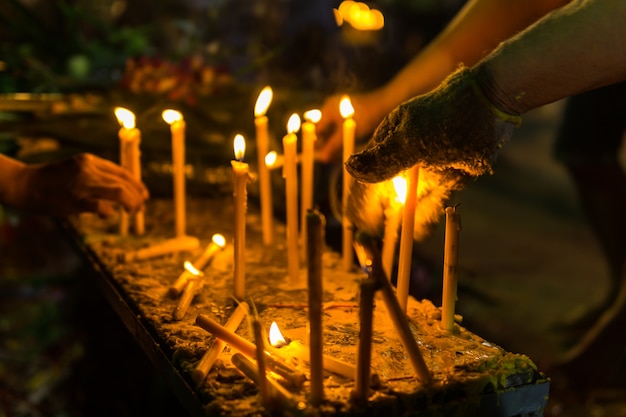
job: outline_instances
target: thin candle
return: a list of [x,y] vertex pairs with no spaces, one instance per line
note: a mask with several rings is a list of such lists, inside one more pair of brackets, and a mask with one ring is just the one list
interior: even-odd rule
[[185,287],[181,297],[173,312],[172,317],[174,321],[179,321],[183,319],[193,299],[198,291],[202,288],[203,284],[202,276],[204,276],[203,272],[197,269],[189,262],[185,262],[185,268],[192,276]]
[[459,242],[459,234],[461,229],[460,216],[455,207],[447,207],[445,210],[446,216],[444,254],[443,283],[442,308],[442,317],[441,321],[443,329],[450,331],[454,330],[454,323],[455,305],[457,298],[457,269]]
[[340,102],[340,113],[344,119],[343,126],[343,158],[344,166],[343,170],[342,207],[343,212],[342,219],[342,250],[343,268],[346,272],[352,269],[354,260],[353,249],[353,226],[345,213],[348,204],[349,190],[352,179],[345,167],[345,163],[354,151],[355,132],[354,109],[348,96],[344,96]]
[[401,176],[397,176],[392,179],[394,191],[393,195],[390,199],[389,205],[385,210],[385,222],[382,251],[382,256],[383,268],[388,279],[391,279],[395,255],[395,251],[398,235],[398,231],[402,209],[406,199],[406,190],[407,186],[405,177]]
[[269,393],[269,387],[267,379],[265,363],[265,352],[263,332],[261,323],[255,319],[252,323],[253,330],[256,347],[255,358],[257,362],[258,372],[258,383],[262,401],[264,405],[268,406],[270,402]]
[[304,112],[304,117],[305,121],[302,125],[302,148],[301,169],[302,175],[301,198],[301,217],[300,226],[301,224],[302,258],[305,259],[307,252],[307,225],[306,218],[308,210],[313,209],[314,179],[314,151],[316,139],[316,129],[315,124],[320,120],[322,115],[320,110],[316,109]]
[[374,298],[377,284],[373,278],[369,277],[360,283],[359,316],[360,327],[359,328],[359,338],[357,352],[357,365],[355,385],[355,389],[353,395],[353,400],[360,406],[364,405],[369,397],[370,387],[371,361],[371,346],[373,330],[373,318]]
[[315,405],[319,404],[324,397],[323,374],[323,344],[322,321],[322,300],[323,294],[322,271],[322,258],[324,247],[325,218],[322,214],[316,211],[309,209],[306,216],[307,231],[306,240],[307,253],[306,257],[308,261],[307,269],[308,291],[309,344],[310,348],[311,388],[311,402]]
[[[212,241],[207,246],[201,256],[196,259],[192,266],[201,271],[211,262],[215,255],[225,247],[226,241],[223,235],[219,234],[214,234],[212,237]],[[188,281],[193,276],[186,267],[174,283],[170,287],[168,292],[170,296],[175,297],[179,296],[182,292]]]
[[182,237],[169,239],[151,246],[134,251],[121,253],[118,259],[122,262],[130,262],[149,259],[184,251],[193,251],[199,247],[199,241],[197,238],[189,236],[184,236]]
[[[240,353],[235,353],[231,359],[232,364],[254,382],[258,384],[259,378],[259,368],[251,361]],[[277,398],[284,403],[291,403],[294,401],[292,395],[284,388],[272,378],[267,378],[272,396]]]
[[271,178],[267,167],[264,160],[265,156],[268,152],[269,144],[268,119],[266,113],[273,98],[273,90],[267,85],[260,93],[257,99],[254,110],[255,118],[256,137],[259,177],[263,241],[264,245],[270,245],[273,241],[273,212],[271,182]]
[[297,157],[297,138],[296,133],[300,128],[300,117],[296,114],[292,114],[287,123],[287,134],[283,139],[283,143],[285,162],[283,173],[285,178],[286,200],[287,248],[288,274],[289,278],[292,283],[297,283],[299,276],[298,230],[298,182],[297,165],[296,161]]
[[172,165],[173,187],[174,206],[175,222],[175,232],[176,236],[182,236],[186,234],[186,211],[185,207],[186,203],[185,180],[185,129],[186,125],[181,113],[175,110],[167,109],[162,112],[162,119],[170,125],[172,148]]
[[[226,346],[226,343],[222,340],[216,338],[211,348],[206,351],[196,366],[192,374],[192,378],[198,383],[202,383],[210,371],[213,365]],[[235,332],[249,311],[249,305],[245,302],[241,302],[234,311],[224,326],[228,331]]]
[[408,170],[406,202],[404,207],[400,245],[397,284],[397,295],[399,303],[403,312],[406,313],[409,292],[414,230],[414,224],[417,198],[419,175],[419,164]]
[[236,159],[231,161],[233,175],[234,221],[234,277],[233,294],[236,300],[243,300],[246,294],[245,285],[245,261],[246,227],[247,195],[247,185],[249,178],[249,168],[248,164],[243,162],[243,158],[245,153],[245,140],[243,136],[239,134],[234,137],[234,150]]

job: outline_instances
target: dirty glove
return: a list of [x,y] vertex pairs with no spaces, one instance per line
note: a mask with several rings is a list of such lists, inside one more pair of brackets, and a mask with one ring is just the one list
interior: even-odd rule
[[373,233],[379,230],[383,219],[382,210],[374,210],[377,215],[372,215],[373,208],[385,204],[379,197],[380,192],[373,192],[374,186],[366,183],[380,183],[417,164],[421,164],[415,224],[415,237],[418,241],[427,234],[432,224],[443,212],[443,205],[453,190],[461,189],[467,180],[491,172],[499,149],[511,137],[514,127],[519,126],[521,119],[519,115],[504,111],[491,103],[503,103],[487,71],[462,67],[450,76],[435,90],[407,101],[391,112],[378,127],[363,151],[351,156],[346,163],[347,170],[357,181],[353,182],[347,213],[356,228]]

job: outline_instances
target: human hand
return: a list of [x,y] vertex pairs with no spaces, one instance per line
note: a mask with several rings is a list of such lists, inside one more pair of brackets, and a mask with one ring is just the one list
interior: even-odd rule
[[134,179],[129,171],[112,162],[88,153],[82,153],[58,162],[26,165],[15,184],[11,203],[14,207],[54,216],[63,216],[87,212],[92,212],[104,217],[111,216],[114,212],[113,204],[120,204],[126,211],[133,212],[141,209],[149,194],[143,183]]
[[[453,74],[431,93],[416,97],[402,104],[386,117],[376,130],[365,150],[350,157],[346,164],[347,171],[356,179],[351,189],[347,214],[356,227],[372,233],[378,232],[384,220],[385,200],[380,198],[379,183],[387,180],[416,164],[420,164],[420,174],[415,222],[415,238],[419,240],[427,234],[431,224],[436,221],[443,212],[443,205],[453,191],[461,189],[468,178],[475,177],[491,171],[499,149],[504,142],[509,139],[515,126],[519,125],[520,117],[504,113],[491,104],[481,91],[471,69],[463,68]],[[375,210],[370,207],[383,204],[382,210]]]

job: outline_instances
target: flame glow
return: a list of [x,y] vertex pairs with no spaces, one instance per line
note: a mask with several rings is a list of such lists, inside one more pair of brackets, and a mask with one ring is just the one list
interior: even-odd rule
[[201,276],[203,275],[202,271],[199,271],[190,261],[185,261],[184,264],[185,271],[186,270],[195,276]]
[[400,175],[393,178],[392,181],[396,195],[396,199],[399,203],[404,204],[406,200],[407,188],[407,179],[403,176]]
[[335,18],[339,27],[345,21],[358,30],[370,31],[379,30],[384,27],[384,16],[379,10],[370,8],[366,3],[349,0],[345,0],[338,6]]
[[235,158],[240,161],[242,161],[245,153],[245,141],[244,137],[240,134],[237,134],[234,139],[234,150]]
[[351,103],[349,96],[345,95],[344,95],[341,100],[339,106],[341,116],[345,119],[348,118],[352,117],[354,114],[354,109]]
[[303,115],[304,119],[308,121],[313,123],[317,123],[321,120],[322,114],[320,110],[318,109],[314,109],[312,110],[306,111]]
[[162,117],[165,122],[171,125],[172,124],[177,121],[179,121],[183,119],[182,114],[179,112],[175,110],[171,109],[167,109],[162,112]]
[[114,111],[116,117],[118,121],[124,128],[129,129],[133,129],[135,126],[135,116],[133,112],[125,108],[121,107],[116,107]]
[[287,132],[290,134],[295,133],[300,129],[301,121],[299,115],[295,113],[290,116],[290,117],[287,124]]
[[263,116],[266,112],[273,99],[273,93],[272,88],[266,85],[260,93],[258,97],[256,102],[254,111],[255,117]]
[[274,347],[280,347],[287,344],[287,342],[283,336],[276,322],[272,322],[269,332],[269,338],[270,344]]
[[276,163],[278,156],[276,151],[270,151],[265,157],[265,162],[266,166],[271,167]]
[[224,248],[226,241],[224,236],[220,234],[214,234],[212,237],[212,242],[221,248]]

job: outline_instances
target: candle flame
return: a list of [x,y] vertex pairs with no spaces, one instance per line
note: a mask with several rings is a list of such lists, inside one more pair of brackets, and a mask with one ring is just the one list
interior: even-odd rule
[[278,156],[276,151],[270,151],[265,157],[265,162],[266,166],[271,167],[276,163]]
[[226,243],[225,237],[223,235],[219,234],[214,234],[212,237],[212,242],[221,248],[224,248]]
[[341,100],[339,106],[341,115],[344,119],[352,117],[354,114],[354,109],[351,103],[349,96],[345,95],[344,95]]
[[256,102],[254,111],[255,117],[263,116],[266,112],[273,99],[273,93],[272,88],[266,85],[260,93],[258,97]]
[[340,17],[335,16],[339,27],[344,20],[349,23],[354,29],[365,31],[373,31],[382,29],[384,26],[384,17],[381,11],[376,9],[371,9],[366,3],[357,1],[346,0],[340,4],[336,12]]
[[192,274],[197,277],[202,276],[204,275],[202,271],[199,271],[190,261],[186,261],[185,260],[184,265],[185,270],[186,270]]
[[392,181],[396,195],[396,199],[399,203],[404,204],[406,200],[407,190],[407,179],[403,176],[397,176],[392,179]]
[[113,110],[118,121],[124,128],[129,129],[133,129],[135,126],[135,116],[133,112],[125,108],[121,107],[117,107]]
[[244,137],[240,134],[237,134],[234,139],[234,149],[235,157],[237,160],[242,161],[245,153],[245,141]]
[[303,116],[304,116],[304,119],[313,123],[317,123],[321,120],[322,114],[320,110],[318,109],[314,109],[312,110],[306,111]]
[[287,124],[287,130],[289,134],[296,133],[300,128],[301,122],[300,118],[297,113],[296,115],[295,113],[290,116],[290,117]]
[[276,322],[272,322],[269,332],[269,338],[270,344],[274,347],[279,347],[283,346],[287,344],[287,342],[281,332]]
[[162,117],[165,122],[171,125],[175,122],[180,121],[183,119],[182,114],[179,112],[175,110],[171,109],[167,109],[162,112]]

